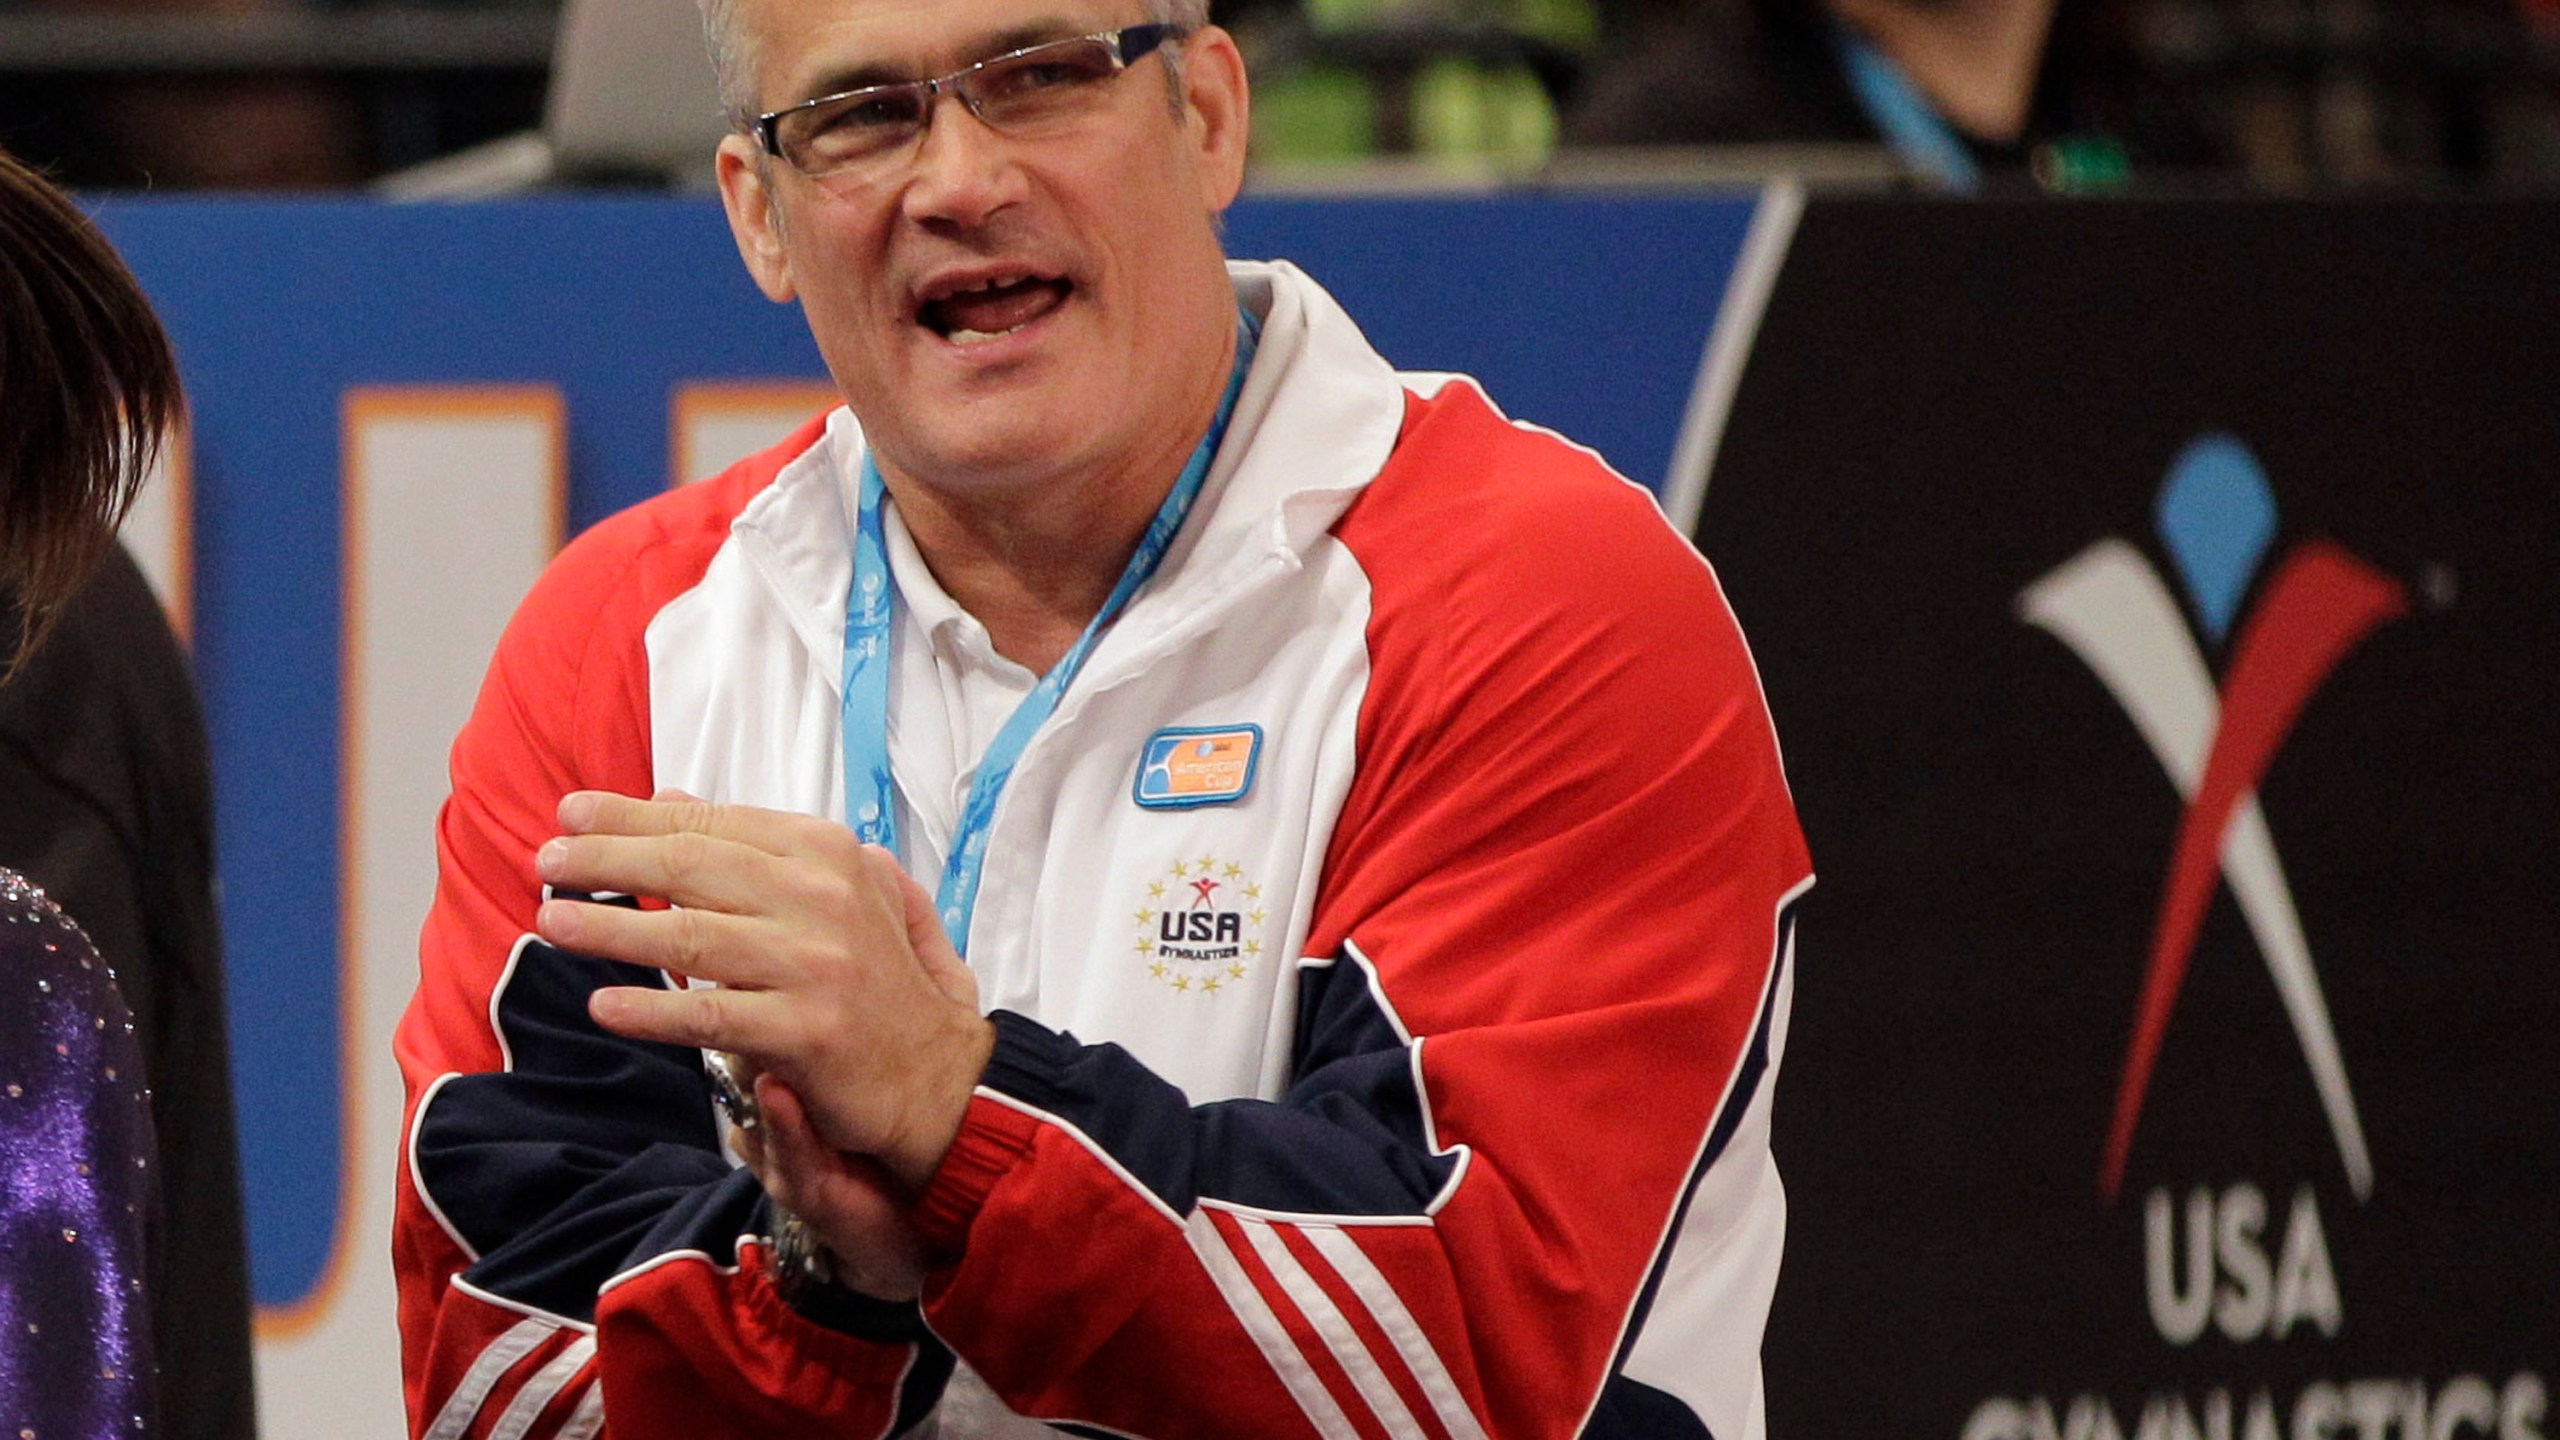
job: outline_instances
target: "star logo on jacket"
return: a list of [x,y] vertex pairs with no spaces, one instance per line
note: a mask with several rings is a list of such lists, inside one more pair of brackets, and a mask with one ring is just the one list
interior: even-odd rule
[[1238,863],[1205,851],[1174,860],[1147,881],[1138,904],[1132,910],[1132,950],[1150,977],[1179,993],[1213,996],[1246,980],[1264,952],[1268,916],[1264,887]]

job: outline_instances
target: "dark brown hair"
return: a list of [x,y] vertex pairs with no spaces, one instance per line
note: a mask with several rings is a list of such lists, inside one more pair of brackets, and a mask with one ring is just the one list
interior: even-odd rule
[[108,544],[167,432],[184,412],[180,381],[169,341],[132,274],[95,226],[52,184],[0,149],[0,590],[15,601],[16,634],[0,622],[0,674],[37,644]]

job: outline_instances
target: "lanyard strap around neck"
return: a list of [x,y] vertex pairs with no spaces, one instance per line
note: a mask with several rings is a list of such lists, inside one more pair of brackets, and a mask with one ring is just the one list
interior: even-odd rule
[[1904,68],[1871,41],[1845,23],[1834,24],[1835,43],[1846,77],[1861,107],[1903,161],[1950,193],[1971,194],[1981,189],[1981,170],[1973,154],[1951,125],[1940,116]]
[[[1259,321],[1249,312],[1241,312],[1235,361],[1212,424],[1148,526],[1112,592],[1069,651],[1038,682],[1001,728],[980,760],[947,856],[937,895],[940,918],[955,948],[965,952],[991,822],[1005,786],[1034,735],[1054,712],[1102,633],[1158,568],[1197,499],[1231,418],[1259,339]],[[885,481],[868,452],[863,460],[843,647],[841,719],[847,822],[861,839],[899,854],[895,787],[888,749],[890,646],[896,606],[896,586],[888,563],[883,512]]]

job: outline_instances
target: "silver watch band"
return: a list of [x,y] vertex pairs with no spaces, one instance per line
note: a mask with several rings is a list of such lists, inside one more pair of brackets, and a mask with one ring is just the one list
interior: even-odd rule
[[775,1254],[768,1276],[781,1298],[796,1309],[805,1308],[806,1300],[820,1289],[835,1282],[836,1274],[828,1252],[801,1218],[777,1205],[773,1207]]
[[[799,1310],[819,1288],[835,1283],[835,1273],[828,1252],[801,1218],[776,1203],[771,1207],[774,1221],[772,1260],[767,1274],[782,1300]],[[703,1063],[710,1079],[714,1101],[731,1125],[742,1131],[757,1129],[761,1118],[742,1059],[725,1052],[705,1050]]]

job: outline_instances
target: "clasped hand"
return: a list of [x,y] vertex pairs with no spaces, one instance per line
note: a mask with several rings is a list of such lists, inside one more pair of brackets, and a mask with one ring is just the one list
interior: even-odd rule
[[802,1217],[827,1245],[846,1284],[889,1299],[917,1294],[925,1257],[899,1212],[926,1185],[954,1140],[993,1045],[993,1029],[978,1012],[974,980],[942,931],[931,899],[880,847],[863,845],[844,827],[808,815],[707,803],[668,791],[649,801],[584,791],[563,798],[556,815],[564,833],[537,853],[540,877],[559,889],[662,897],[674,908],[646,911],[557,898],[542,905],[536,923],[543,940],[561,948],[717,983],[705,989],[606,988],[590,997],[590,1014],[602,1027],[629,1038],[731,1052],[751,1069],[763,1123],[739,1135],[738,1148],[774,1200]]

